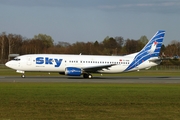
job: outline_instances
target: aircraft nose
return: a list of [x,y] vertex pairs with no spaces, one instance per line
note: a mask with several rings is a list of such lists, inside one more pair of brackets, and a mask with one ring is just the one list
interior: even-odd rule
[[10,62],[6,62],[5,65],[5,66],[10,67]]
[[5,63],[5,67],[6,66],[10,68],[13,68],[17,65],[15,64],[11,61],[9,61]]
[[9,62],[5,63],[5,67],[6,66],[12,69],[18,69],[20,65],[20,64],[15,61],[7,61]]

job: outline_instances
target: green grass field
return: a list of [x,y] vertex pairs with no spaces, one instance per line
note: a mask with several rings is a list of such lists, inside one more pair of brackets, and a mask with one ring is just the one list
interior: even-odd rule
[[[75,119],[79,120],[83,119],[88,120],[101,120],[99,119],[107,120],[111,119],[116,120],[171,120],[176,120],[180,119],[180,84],[112,84],[100,83],[96,84],[88,83],[4,83],[0,82],[0,120],[28,120],[51,119],[64,120]],[[108,74],[102,76],[180,76],[180,71],[174,70],[144,70],[137,72],[126,73],[120,74]],[[0,76],[21,76],[13,70],[0,66]],[[59,76],[59,73],[51,73],[50,75],[44,72],[29,72],[25,75],[30,76]],[[94,76],[98,76],[101,74],[94,74]]]
[[116,120],[114,119],[139,120],[137,119],[144,120],[176,120],[180,119],[180,84],[170,84],[94,84],[72,83],[0,83],[0,119],[5,120],[11,120],[18,119],[16,120],[35,119],[67,119],[78,119],[98,120],[102,119],[106,120],[111,119]]

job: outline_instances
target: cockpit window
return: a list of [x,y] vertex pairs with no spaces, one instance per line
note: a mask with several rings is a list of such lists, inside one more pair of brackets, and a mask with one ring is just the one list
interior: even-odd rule
[[14,58],[15,61],[20,61],[20,58]]

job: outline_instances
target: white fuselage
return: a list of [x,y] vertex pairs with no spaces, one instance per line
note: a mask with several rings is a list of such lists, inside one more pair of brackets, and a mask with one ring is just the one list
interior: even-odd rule
[[[17,59],[7,62],[6,65],[7,66],[20,72],[29,71],[38,71],[57,72],[64,72],[67,67],[75,67],[83,69],[86,68],[92,68],[97,66],[112,65],[111,67],[96,71],[96,72],[103,73],[117,73],[124,72],[134,59],[134,55],[120,56],[108,56],[88,55],[72,55],[44,54],[32,54],[28,55],[24,55],[17,57]],[[131,71],[147,68],[154,66],[160,64],[156,62],[152,62],[148,60],[146,61],[139,61],[136,63],[136,67],[133,68],[127,71]]]

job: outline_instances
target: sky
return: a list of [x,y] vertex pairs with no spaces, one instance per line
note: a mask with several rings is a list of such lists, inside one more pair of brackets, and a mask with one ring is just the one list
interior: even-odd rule
[[137,39],[144,35],[149,39],[159,30],[165,30],[166,32],[164,43],[165,45],[170,44],[171,41],[174,40],[180,41],[180,0],[0,0],[0,33],[5,32],[7,34],[11,33],[15,34],[19,34],[26,38],[32,38],[40,33],[42,34],[46,34],[52,37],[55,43],[58,43],[58,41],[62,41],[71,43],[80,42],[88,42],[103,41],[106,36],[113,37],[122,36],[125,40],[126,38],[138,40]]

